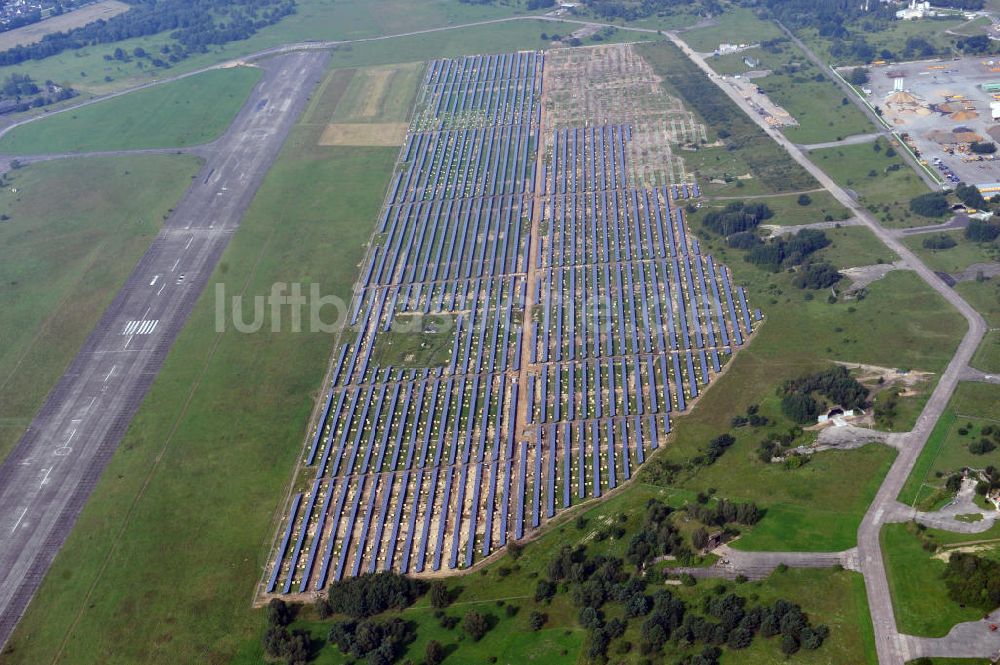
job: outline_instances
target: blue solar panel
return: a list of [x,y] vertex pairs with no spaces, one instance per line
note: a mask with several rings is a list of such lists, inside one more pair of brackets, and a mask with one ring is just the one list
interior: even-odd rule
[[[288,548],[298,511],[302,498],[302,493],[297,493],[293,500],[287,523],[286,531],[280,542],[275,562],[266,589],[267,594],[273,592],[279,575],[281,571],[283,560]],[[289,570],[289,575],[288,579],[291,579],[294,573],[294,568]]]

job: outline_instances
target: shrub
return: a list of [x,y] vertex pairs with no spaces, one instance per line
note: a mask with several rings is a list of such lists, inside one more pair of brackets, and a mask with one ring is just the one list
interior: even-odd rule
[[474,610],[470,610],[462,619],[462,627],[464,632],[474,641],[479,641],[489,631],[489,626],[486,617]]
[[949,249],[956,246],[956,241],[951,237],[943,233],[926,237],[922,242],[923,247],[926,249],[940,250]]
[[990,439],[982,438],[969,444],[969,449],[970,453],[977,455],[985,454],[996,449],[996,445]]

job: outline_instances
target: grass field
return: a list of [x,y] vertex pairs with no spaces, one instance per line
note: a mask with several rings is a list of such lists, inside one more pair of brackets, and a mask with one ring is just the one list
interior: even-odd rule
[[[582,530],[568,518],[525,547],[524,554],[515,562],[506,556],[482,570],[446,580],[455,595],[455,604],[444,612],[459,617],[470,608],[492,617],[496,624],[479,643],[461,639],[456,631],[442,628],[425,596],[407,611],[386,613],[414,622],[417,636],[400,660],[422,661],[427,642],[434,639],[457,652],[447,660],[459,663],[487,662],[492,655],[498,655],[498,662],[579,663],[586,634],[577,623],[577,610],[567,593],[558,593],[550,603],[536,603],[533,598],[536,579],[545,576],[548,560],[562,545],[585,545],[591,553],[621,556],[631,535],[641,528],[640,516],[646,501],[653,496],[674,506],[692,497],[686,493],[634,484],[609,499],[581,512],[585,525]],[[765,604],[781,597],[800,604],[815,622],[827,623],[831,628],[830,638],[818,651],[797,653],[795,663],[876,663],[863,580],[856,573],[830,570],[790,570],[761,581],[737,586],[735,591]],[[758,638],[748,650],[724,652],[722,663],[755,665],[775,662],[781,657],[776,641]],[[670,587],[672,591],[696,607],[699,600],[725,584],[708,580],[693,587]],[[594,542],[594,527],[617,520],[620,513],[627,516],[625,537]],[[330,621],[317,621],[308,608],[300,624],[317,637],[325,639]],[[334,646],[326,646],[320,650],[316,663],[330,665],[350,662]],[[527,619],[532,610],[544,612],[549,617],[543,630],[536,633],[528,630]],[[634,646],[627,654],[617,654],[613,643],[614,663],[642,663],[642,656]],[[636,644],[641,641],[639,620],[633,619],[621,640]],[[665,662],[699,651],[668,643]],[[236,662],[240,665],[259,662],[260,654],[248,645]],[[605,607],[608,616],[621,616],[621,608],[612,603]],[[506,605],[514,605],[518,611],[513,617],[506,616]]]
[[[165,365],[16,634],[5,661],[25,663],[51,662],[62,649],[58,663],[125,663],[228,662],[246,641],[257,645],[263,617],[248,606],[273,536],[272,514],[280,507],[333,342],[329,335],[284,332],[275,334],[213,333],[214,290],[210,284],[172,350]],[[397,154],[396,148],[316,148],[318,127],[297,126],[227,249],[211,282],[225,283],[228,293],[267,294],[273,281],[320,283],[322,293],[348,297]]]
[[[962,26],[966,21],[962,18],[945,18],[929,20],[892,21],[887,24],[880,24],[877,30],[867,29],[860,23],[846,26],[852,32],[861,33],[877,53],[885,49],[893,53],[892,60],[907,59],[904,55],[907,40],[913,37],[925,39],[937,48],[950,50],[958,37],[947,35],[945,31]],[[833,65],[868,64],[859,61],[853,55],[834,59],[830,54],[831,39],[819,36],[815,28],[797,30],[798,36],[825,61]],[[920,55],[913,55],[910,59],[918,59]]]
[[920,226],[943,220],[929,219],[911,212],[908,207],[910,199],[929,191],[926,185],[899,155],[887,156],[889,145],[883,138],[872,143],[816,150],[811,153],[812,160],[842,186],[856,193],[861,203],[877,217],[886,226],[893,228]]
[[957,623],[982,618],[982,612],[974,608],[965,608],[948,598],[947,589],[941,577],[946,565],[944,561],[933,558],[933,554],[924,549],[913,524],[890,524],[882,527],[881,540],[887,575],[898,629],[901,633],[932,637],[944,636]]
[[[682,463],[700,451],[710,439],[730,429],[731,415],[744,412],[749,404],[759,404],[761,413],[775,422],[770,428],[732,430],[736,442],[717,463],[691,474],[681,474],[676,486],[693,491],[715,488],[723,496],[756,501],[768,510],[763,520],[736,543],[739,548],[778,550],[841,550],[855,545],[856,529],[873,494],[894,456],[893,450],[880,446],[818,454],[802,467],[788,470],[779,464],[766,464],[756,459],[757,444],[769,434],[785,431],[792,424],[780,414],[780,400],[774,389],[783,381],[815,370],[828,361],[837,360],[922,369],[938,373],[946,366],[966,326],[959,316],[928,287],[906,272],[894,272],[869,286],[869,295],[862,301],[828,305],[824,295],[805,301],[803,292],[791,286],[788,273],[769,273],[744,262],[738,251],[720,249],[718,240],[702,240],[702,247],[732,267],[737,282],[747,284],[755,304],[764,310],[766,323],[753,342],[732,361],[727,373],[703,397],[693,413],[677,419],[671,444],[661,455],[662,459]],[[854,227],[830,230],[835,244],[819,253],[841,268],[895,257],[867,230]],[[898,342],[892,345],[877,344],[876,340],[890,337]]]
[[961,271],[973,264],[995,261],[1000,257],[1000,248],[995,242],[985,243],[976,243],[965,239],[963,230],[947,231],[943,234],[955,240],[957,244],[952,248],[941,250],[925,249],[922,242],[929,237],[934,237],[938,234],[922,235],[906,238],[902,241],[915,252],[932,270],[951,273]]
[[189,146],[211,141],[223,133],[244,103],[260,75],[259,69],[250,67],[236,67],[211,71],[36,121],[15,129],[0,139],[0,151],[11,154],[56,153]]
[[793,141],[802,145],[837,140],[851,135],[873,131],[872,125],[854,104],[845,101],[842,91],[819,71],[792,42],[785,40],[767,49],[757,48],[736,54],[711,58],[708,62],[720,74],[745,74],[752,70],[743,63],[747,55],[760,61],[756,71],[769,70],[771,74],[753,80],[772,100],[787,110],[800,125],[783,128],[783,132]]
[[[640,45],[639,52],[662,78],[665,90],[683,100],[687,109],[695,113],[706,125],[710,144],[695,151],[682,151],[677,153],[683,158],[688,169],[698,177],[707,195],[749,195],[763,193],[795,192],[818,188],[818,183],[772,140],[725,95],[720,94],[705,74],[676,47],[667,41]],[[746,175],[750,179],[738,179]]]
[[397,65],[363,68],[355,72],[344,94],[343,103],[338,104],[330,118],[330,122],[369,122],[373,123],[402,122],[409,120],[411,109],[425,69],[423,62]]
[[[75,530],[10,644],[9,662],[110,663],[261,662],[262,613],[248,608],[272,541],[275,514],[300,447],[332,341],[323,335],[283,334],[254,336],[211,333],[214,303],[202,298]],[[964,329],[959,318],[928,288],[896,273],[875,284],[864,302],[829,305],[820,298],[805,300],[787,273],[771,274],[746,264],[731,249],[728,261],[769,319],[752,345],[736,359],[691,415],[679,419],[665,456],[687,458],[729,426],[729,418],[755,402],[784,429],[774,389],[779,382],[838,359],[941,370]],[[232,293],[265,294],[273,281],[320,281],[324,293],[347,294],[386,186],[396,149],[316,148],[318,127],[298,126],[214,275]],[[770,513],[743,539],[776,549],[839,549],[852,546],[857,523],[894,453],[878,445],[843,453],[825,453],[795,471],[766,466],[754,455],[759,433],[740,431],[737,444],[713,466],[684,480],[680,489],[634,484],[592,510],[591,520],[619,510],[638,515],[648,496],[688,498],[697,490],[715,486],[721,496],[758,500]],[[530,595],[550,553],[569,538],[583,538],[566,523],[529,544],[519,572],[501,579],[498,562],[485,576],[475,573],[452,582],[465,588],[460,602],[496,605],[496,599],[515,597],[522,611],[489,635],[468,653],[497,656],[509,661],[562,662],[583,640],[565,593],[547,609],[554,629],[531,635],[523,631]],[[794,571],[743,587],[765,599],[781,596],[797,601],[833,630],[822,649],[794,657],[800,663],[875,662],[861,577],[847,571]],[[439,35],[419,37],[403,50],[408,60],[461,48],[483,52],[532,37],[525,24],[500,24],[449,44]],[[774,641],[760,641],[747,651],[725,656],[729,663],[772,663],[781,656]],[[416,661],[438,626],[426,605],[409,611],[425,630],[410,648]],[[349,66],[341,56],[349,54],[364,63],[393,56],[360,46],[334,55],[335,66]],[[845,240],[871,256],[881,251],[875,240],[844,228]],[[823,250],[847,265],[854,265],[855,251]],[[607,543],[607,552],[622,554],[628,538]],[[328,648],[317,662],[338,663],[344,660]],[[875,341],[891,336],[898,342],[887,349]],[[784,520],[797,527],[788,534],[776,527]],[[696,597],[713,584],[682,591]],[[314,108],[320,118],[335,111]]]
[[[804,207],[798,203],[799,194],[792,194],[762,197],[758,202],[766,204],[775,214],[764,223],[785,226],[791,226],[824,221],[828,216],[834,220],[846,219],[850,214],[848,210],[842,206],[825,190],[806,192],[812,202]],[[695,216],[700,215],[714,208],[720,208],[734,200],[748,200],[747,198],[736,195],[716,198],[706,197],[704,203]]]
[[5,51],[19,45],[27,45],[41,41],[44,36],[51,33],[69,30],[99,20],[104,20],[126,11],[131,7],[118,0],[100,0],[71,11],[47,18],[41,21],[3,32],[0,36],[0,51]]
[[0,194],[0,213],[10,218],[0,223],[0,334],[0,460],[9,452],[158,231],[165,216],[187,188],[200,165],[196,157],[168,156],[74,159],[35,164],[12,172]]
[[193,55],[168,69],[142,68],[138,59],[130,62],[105,61],[103,57],[119,47],[130,54],[138,46],[152,53],[170,40],[166,34],[123,40],[114,44],[89,45],[38,61],[29,61],[13,67],[0,68],[0,75],[5,76],[14,71],[27,74],[39,81],[50,79],[58,83],[71,85],[85,94],[100,94],[148,81],[194,70],[282,44],[313,40],[345,40],[403,33],[508,17],[529,13],[508,5],[461,3],[450,0],[299,0],[296,4],[296,13],[244,40],[232,42],[221,47],[210,47],[206,53]]
[[981,282],[976,280],[961,282],[955,286],[955,290],[983,315],[990,327],[1000,327],[1000,279],[992,278]]
[[972,361],[972,366],[985,372],[1000,372],[1000,331],[993,330],[987,333],[983,340]]
[[748,44],[780,38],[784,35],[773,22],[758,19],[751,10],[743,8],[733,8],[716,17],[716,25],[683,32],[682,39],[696,51],[706,53],[712,52],[722,43],[744,43]]
[[[988,425],[996,426],[996,405],[1000,399],[1000,386],[973,382],[962,382],[958,386],[947,408],[933,431],[899,497],[900,501],[909,505],[916,504],[926,509],[932,503],[945,496],[943,486],[948,474],[959,471],[966,466],[982,468],[988,465],[1000,466],[1000,451],[994,451],[981,455],[969,453],[968,444],[978,439],[981,428]],[[969,432],[965,435],[960,434],[959,430],[964,428]]]

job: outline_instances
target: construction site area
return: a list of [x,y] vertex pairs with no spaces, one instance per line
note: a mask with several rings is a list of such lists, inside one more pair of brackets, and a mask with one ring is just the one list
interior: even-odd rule
[[880,110],[883,117],[939,176],[945,184],[953,186],[959,182],[979,185],[990,191],[990,185],[1000,182],[1000,154],[990,151],[990,144],[1000,142],[1000,61],[978,57],[941,61],[924,61],[874,66],[869,69],[870,80],[865,89],[870,102]]

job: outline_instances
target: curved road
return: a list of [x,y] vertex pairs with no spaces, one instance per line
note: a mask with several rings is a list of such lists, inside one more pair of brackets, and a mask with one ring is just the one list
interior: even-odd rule
[[[984,633],[980,621],[958,625],[949,638],[931,639],[902,635],[897,631],[879,541],[881,525],[898,516],[896,497],[986,331],[986,324],[977,312],[943,282],[889,231],[885,229],[843,189],[807,158],[801,149],[765,123],[734,90],[724,84],[706,62],[672,31],[667,35],[728,96],[797,162],[810,173],[884,243],[906,261],[918,275],[956,308],[968,322],[969,328],[911,432],[905,435],[901,450],[859,528],[857,554],[851,553],[863,573],[874,625],[878,655],[881,663],[903,664],[907,659],[924,654],[959,653],[952,648],[954,639],[961,642],[960,654],[988,656],[1000,645],[1000,639]],[[30,589],[7,597],[1,609],[0,642],[4,641],[43,575],[89,491],[82,496],[65,490],[58,494],[64,502],[73,497],[75,505],[69,507],[69,524],[63,524],[62,538],[43,537],[27,562],[32,570]],[[542,16],[512,17],[354,40],[298,43],[273,47],[239,59],[252,60],[299,51],[327,50],[342,44],[378,41],[518,20],[537,20],[608,27],[658,35],[658,30],[618,26],[606,23]],[[139,90],[174,81],[225,66],[220,63],[86,100],[46,114],[10,123],[0,130],[0,137],[18,126]],[[34,524],[14,517],[22,511],[18,502],[11,513],[12,533]],[[5,559],[7,575],[22,569],[19,558]],[[13,456],[4,467],[7,482],[14,477]],[[52,418],[55,405],[47,404],[39,418]],[[126,420],[115,419],[115,429],[123,431]],[[111,324],[94,335],[108,335]],[[27,494],[36,495],[46,483],[40,485]],[[41,566],[37,571],[30,561],[36,559]],[[95,353],[89,347],[80,353]],[[814,57],[808,49],[803,49],[807,56]],[[84,485],[97,481],[93,476]],[[67,420],[70,427],[78,420]],[[17,556],[16,547],[9,555]],[[177,328],[184,322],[181,315]],[[66,434],[77,431],[67,428]]]
[[[886,513],[894,504],[922,449],[987,330],[983,317],[950,288],[892,233],[884,228],[842,188],[781,133],[767,125],[731,87],[726,85],[704,60],[674,33],[667,33],[668,37],[726,94],[798,163],[815,177],[840,203],[846,207],[888,247],[897,253],[919,276],[962,314],[970,326],[927,402],[913,430],[904,436],[898,455],[863,520],[858,533],[859,566],[863,574],[874,627],[879,662],[885,665],[901,665],[915,656],[912,650],[913,640],[898,633],[879,538],[881,527],[885,522]],[[983,656],[991,655],[998,640],[990,640],[988,634],[983,634],[977,646]]]

